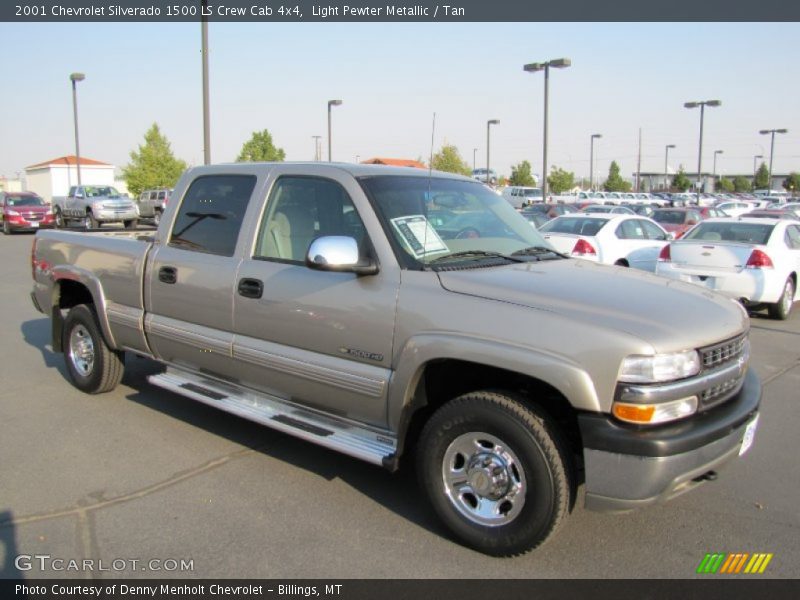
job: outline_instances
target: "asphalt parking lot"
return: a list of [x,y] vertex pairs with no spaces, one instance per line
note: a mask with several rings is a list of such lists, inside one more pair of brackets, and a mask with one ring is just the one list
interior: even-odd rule
[[[784,323],[756,315],[752,320],[752,364],[764,382],[762,414],[754,448],[719,474],[719,479],[669,503],[625,515],[591,514],[578,505],[558,535],[540,550],[515,559],[491,559],[454,543],[420,498],[413,474],[407,469],[396,475],[251,423],[153,387],[145,379],[160,368],[155,363],[129,355],[123,384],[109,394],[87,397],[68,383],[62,357],[49,350],[49,321],[31,305],[30,235],[0,236],[1,305],[0,346],[0,578],[68,577],[83,578],[135,577],[360,578],[691,578],[707,552],[762,552],[775,554],[763,577],[800,578],[800,465],[797,444],[800,421],[800,308]],[[55,570],[53,560],[101,563],[109,570]],[[17,560],[20,555],[50,559]]]

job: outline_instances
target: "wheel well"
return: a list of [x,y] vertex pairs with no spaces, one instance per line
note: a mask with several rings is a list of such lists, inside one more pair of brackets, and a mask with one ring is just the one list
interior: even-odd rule
[[93,305],[94,301],[89,289],[81,283],[70,280],[62,280],[57,283],[53,293],[51,321],[52,333],[52,345],[54,353],[63,351],[62,342],[62,336],[64,321],[63,309],[69,309],[80,304]]
[[628,267],[629,267],[629,264],[627,260],[625,259],[618,259],[614,264],[619,266]]
[[432,413],[448,401],[469,392],[486,389],[514,394],[523,397],[526,403],[537,407],[550,416],[569,445],[569,450],[574,455],[575,465],[582,465],[582,444],[576,411],[559,391],[544,381],[512,371],[465,361],[449,359],[428,363],[414,393],[413,403],[418,407],[412,416],[399,450],[413,451],[422,428]]

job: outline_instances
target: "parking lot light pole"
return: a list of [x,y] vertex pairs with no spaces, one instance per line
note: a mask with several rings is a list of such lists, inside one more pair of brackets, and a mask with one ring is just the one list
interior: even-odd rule
[[476,167],[476,155],[478,148],[473,148],[473,171],[475,171]]
[[762,155],[756,155],[752,158],[754,158],[753,169],[753,187],[752,185],[753,191],[755,188],[755,183],[757,171],[757,159],[762,159],[765,157]]
[[722,151],[724,150],[715,150],[714,153],[713,168],[712,173],[712,177],[714,184],[714,191],[718,190],[717,189],[716,171],[717,159],[717,155],[725,153]]
[[677,147],[673,144],[665,145],[665,157],[664,180],[664,188],[667,192],[671,187],[668,182],[668,160],[669,150]]
[[491,125],[499,124],[500,121],[496,119],[492,119],[487,121],[487,158],[486,177],[486,181],[487,185],[491,185],[490,168],[490,129]]
[[548,165],[547,161],[548,139],[548,112],[549,90],[549,71],[550,67],[559,68],[566,68],[572,65],[570,58],[561,58],[552,60],[542,63],[531,63],[523,66],[523,70],[527,72],[533,72],[544,71],[545,84],[544,87],[544,117],[543,140],[543,161],[542,184],[542,194],[546,202],[547,194],[547,183]]
[[702,170],[702,153],[703,135],[704,113],[705,106],[718,107],[721,105],[721,101],[717,100],[708,100],[706,101],[694,101],[684,103],[684,107],[690,109],[700,106],[700,125],[699,144],[698,163],[696,199],[698,207],[700,203],[700,197]]
[[335,100],[329,100],[327,104],[328,108],[328,162],[332,162],[332,154],[331,150],[332,146],[331,133],[331,112],[332,106],[338,106],[342,104],[342,99],[337,99]]
[[764,135],[771,134],[771,146],[770,151],[769,172],[768,185],[767,184],[768,193],[772,188],[772,171],[773,167],[774,145],[775,135],[776,133],[785,134],[788,132],[788,129],[773,129],[769,130],[760,130],[760,134]]
[[85,80],[85,74],[76,72],[70,75],[70,79],[72,83],[73,107],[76,156],[77,182],[78,186],[82,185],[81,180],[80,160],[78,119],[77,98],[77,82]]
[[602,135],[598,133],[590,135],[590,190],[594,190],[594,140],[602,137]]

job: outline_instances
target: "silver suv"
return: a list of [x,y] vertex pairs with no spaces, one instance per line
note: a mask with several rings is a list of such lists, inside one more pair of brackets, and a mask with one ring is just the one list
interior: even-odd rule
[[165,209],[170,196],[173,190],[162,188],[158,189],[145,190],[140,193],[136,201],[140,217],[146,219],[152,219],[155,225],[158,226],[162,214]]

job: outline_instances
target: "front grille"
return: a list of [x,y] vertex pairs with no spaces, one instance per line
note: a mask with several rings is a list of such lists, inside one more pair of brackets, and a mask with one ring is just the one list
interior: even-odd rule
[[727,365],[734,361],[738,361],[742,364],[736,376],[702,391],[699,395],[699,410],[705,410],[721,404],[736,394],[743,384],[745,371],[749,358],[747,350],[747,335],[743,334],[736,337],[714,345],[700,349],[700,353],[703,363],[703,372],[707,372]]
[[730,361],[735,360],[742,354],[747,338],[746,333],[734,338],[715,345],[700,349],[704,370],[712,369]]

